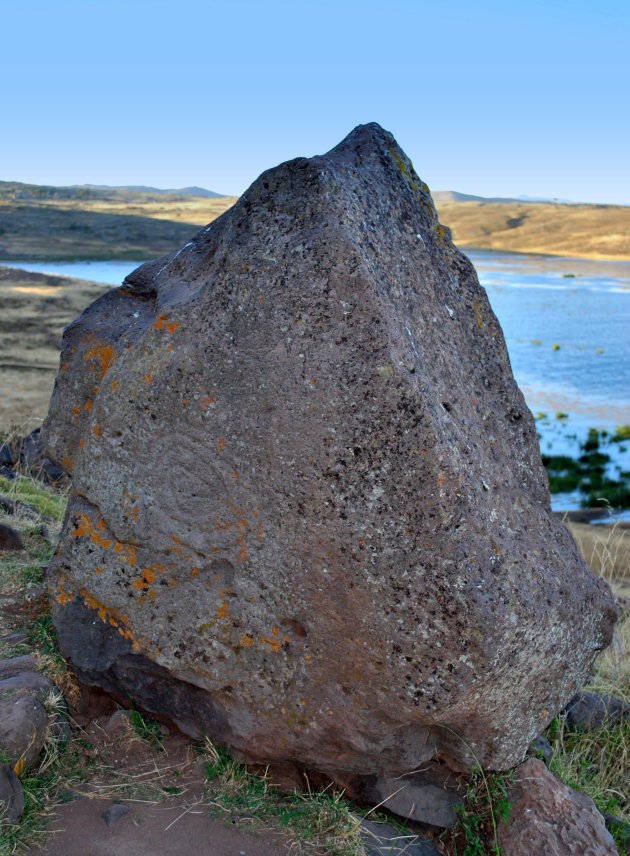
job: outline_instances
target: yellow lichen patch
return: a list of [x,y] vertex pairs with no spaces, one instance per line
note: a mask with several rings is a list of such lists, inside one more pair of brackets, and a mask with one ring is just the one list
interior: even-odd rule
[[412,170],[413,168],[411,164],[408,167],[395,149],[389,149],[390,153],[396,165],[403,176],[407,181],[415,196],[418,201],[420,197],[417,185],[413,179]]
[[169,333],[173,334],[178,327],[179,327],[179,323],[176,321],[169,321],[167,314],[160,314],[157,319],[154,323],[154,329],[159,330],[165,330]]
[[482,325],[482,317],[480,308],[476,300],[473,304],[473,306],[476,322],[479,329],[481,329]]
[[98,371],[102,379],[109,368],[112,365],[116,358],[114,350],[111,345],[103,344],[101,345],[94,345],[87,350],[84,356],[84,360],[90,363],[90,371]]

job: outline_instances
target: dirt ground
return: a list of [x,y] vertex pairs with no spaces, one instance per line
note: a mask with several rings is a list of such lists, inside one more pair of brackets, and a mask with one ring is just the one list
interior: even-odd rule
[[[287,856],[288,844],[277,831],[237,828],[228,814],[224,819],[211,816],[212,792],[205,780],[202,758],[193,755],[189,741],[181,735],[167,736],[160,751],[133,735],[118,712],[112,719],[119,719],[119,728],[107,728],[112,716],[87,724],[83,739],[91,744],[91,752],[109,766],[108,772],[83,787],[86,796],[56,807],[50,821],[51,836],[43,847],[35,851],[45,856],[189,856]],[[166,787],[178,792],[165,799],[163,791]],[[158,800],[153,793],[162,790]]]

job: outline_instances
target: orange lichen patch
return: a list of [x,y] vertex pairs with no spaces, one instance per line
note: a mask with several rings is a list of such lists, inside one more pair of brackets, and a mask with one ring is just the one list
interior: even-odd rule
[[259,304],[262,306],[264,304],[264,300],[263,297],[259,297]]
[[310,383],[312,384],[310,385],[314,387],[316,384],[316,383],[315,379],[311,379]]
[[118,382],[117,380],[113,380],[111,384],[111,388],[112,392],[115,392],[117,388]]
[[114,549],[117,554],[122,556],[123,560],[133,568],[136,564],[136,555],[134,546],[130,544],[126,544],[116,541],[114,545]]
[[261,647],[266,645],[273,653],[278,653],[283,644],[290,641],[289,637],[285,635],[280,637],[278,628],[273,627],[271,631],[271,636],[261,636],[259,639],[259,644]]
[[193,567],[190,572],[190,576],[191,578],[195,578],[198,574],[199,572],[199,568],[197,567]]
[[118,290],[120,295],[125,296],[131,296],[129,297],[135,296],[133,291],[129,289],[122,287],[121,286]]
[[65,605],[73,601],[73,593],[65,590],[65,585],[66,581],[64,576],[62,574],[59,579],[57,583],[57,590],[55,596],[56,601],[61,605]]
[[153,568],[147,567],[142,569],[141,577],[133,582],[133,587],[137,590],[146,592],[155,580],[156,572]]
[[154,329],[159,330],[165,330],[170,333],[173,334],[178,327],[179,327],[179,323],[176,321],[168,321],[168,316],[165,314],[160,314],[157,319],[154,323]]
[[104,522],[102,518],[96,528],[92,524],[90,517],[84,513],[79,515],[77,525],[72,531],[73,537],[78,538],[88,537],[92,543],[97,545],[105,549],[109,549],[112,543],[112,539],[103,538],[100,532],[104,530]]
[[229,612],[227,602],[223,601],[217,610],[217,618],[220,620],[224,620],[228,616]]
[[67,371],[69,367],[69,363],[67,362],[62,362],[60,365],[60,370],[61,372],[65,372]]
[[103,378],[109,367],[112,365],[116,358],[114,350],[110,345],[104,344],[90,347],[86,352],[84,356],[84,361],[92,363],[89,367],[91,371],[99,371],[101,379]]
[[85,402],[84,405],[84,411],[89,412],[92,408],[92,400],[88,398]]
[[108,607],[100,602],[94,597],[83,587],[79,592],[86,606],[96,611],[100,620],[116,628],[120,635],[131,642],[133,651],[137,652],[141,646],[128,626],[128,620],[126,616],[122,616],[116,609]]
[[217,454],[221,453],[223,451],[224,447],[224,441],[222,437],[219,437],[217,441]]
[[62,465],[65,469],[70,470],[72,469],[73,463],[71,459],[67,457],[63,457],[61,461]]
[[249,268],[247,264],[244,264],[243,267],[243,271],[246,272],[250,269]]
[[146,372],[148,373],[142,376],[142,380],[150,384],[152,381],[152,376],[150,372]]
[[172,344],[169,344],[167,347],[167,352],[169,352],[169,353],[173,351],[174,347]]
[[304,657],[306,663],[310,663],[311,661],[311,654],[307,652]]
[[215,402],[214,396],[209,395],[205,395],[200,399],[199,404],[200,409],[205,411],[210,407],[214,406]]
[[231,475],[231,476],[233,480],[237,480],[239,477],[238,471],[236,470],[232,470]]
[[103,572],[103,568],[101,566],[97,566],[94,570],[94,573],[98,575],[102,573]]
[[444,481],[444,476],[443,474],[439,474],[437,479],[437,483],[440,488],[443,485]]
[[93,433],[95,437],[102,437],[102,430],[98,423],[94,423],[92,430]]
[[249,633],[244,633],[240,639],[240,645],[245,648],[252,647],[253,643],[253,637],[248,634]]

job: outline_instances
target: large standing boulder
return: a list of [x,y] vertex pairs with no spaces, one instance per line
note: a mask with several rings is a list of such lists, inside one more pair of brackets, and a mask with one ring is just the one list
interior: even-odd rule
[[608,644],[616,611],[608,587],[588,572],[568,532],[552,515],[532,417],[513,378],[502,334],[471,264],[438,222],[428,189],[391,135],[374,124],[358,127],[326,156],[291,161],[263,174],[231,209],[171,256],[143,265],[85,311],[65,332],[61,363],[46,427],[48,456],[73,475],[73,490],[59,547],[48,576],[59,643],[79,678],[172,717],[186,732],[208,734],[251,762],[295,761],[316,770],[395,775],[436,756],[462,771],[470,768],[474,755],[486,768],[503,769],[522,759],[531,741],[580,686],[597,652]]

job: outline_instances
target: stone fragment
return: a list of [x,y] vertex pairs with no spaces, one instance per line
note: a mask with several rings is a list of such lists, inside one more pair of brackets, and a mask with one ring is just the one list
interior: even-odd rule
[[[25,654],[14,657],[0,659],[0,679],[14,676],[26,671],[31,671],[33,672],[37,670],[37,664],[35,658],[30,654]],[[4,637],[4,641],[8,642],[8,637]],[[20,638],[18,641],[22,641]]]
[[617,849],[601,815],[590,798],[564,785],[537,759],[529,759],[516,770],[509,796],[512,806],[508,820],[499,824],[497,832],[499,845],[503,856],[531,856],[538,853],[548,856],[567,856],[574,853],[583,856],[616,856]]
[[229,211],[170,256],[143,266],[93,304],[65,331],[60,368],[45,428],[48,457],[72,475],[73,486],[59,549],[47,575],[60,647],[79,679],[171,718],[191,735],[207,734],[249,763],[295,763],[308,770],[398,776],[437,756],[457,770],[470,770],[474,757],[487,769],[511,768],[588,674],[593,658],[609,641],[616,613],[609,587],[588,572],[568,532],[552,514],[533,421],[513,378],[501,330],[471,265],[438,221],[429,192],[390,133],[374,124],[361,126],[325,156],[291,161],[263,174]]
[[399,816],[416,822],[444,828],[452,826],[457,818],[454,808],[465,801],[465,788],[455,775],[443,764],[429,763],[420,771],[395,778],[388,778],[380,776],[357,777],[339,781],[347,796],[361,803],[378,805]]
[[573,697],[565,709],[567,725],[582,730],[592,730],[617,725],[624,720],[630,718],[630,709],[624,701],[611,695],[581,691]]
[[47,727],[47,716],[46,711],[38,697],[34,695],[14,695],[0,697],[0,749],[9,756],[11,763],[15,764],[22,757],[26,766],[37,758],[45,742]]
[[541,735],[536,738],[532,742],[527,752],[527,755],[544,761],[544,763],[548,766],[553,756],[553,750],[549,742],[544,735]]
[[45,676],[39,672],[31,671],[25,671],[0,679],[0,697],[8,696],[10,694],[30,694],[42,701],[52,692],[55,690],[55,685]]
[[101,812],[101,817],[107,827],[111,827],[117,821],[122,817],[129,813],[130,810],[128,806],[115,802]]
[[17,823],[24,809],[24,795],[22,785],[18,777],[10,766],[6,764],[0,764],[0,827],[7,823],[13,824]]
[[0,524],[0,550],[13,551],[18,551],[22,549],[23,545],[19,533],[9,525],[4,524]]
[[367,820],[363,820],[361,824],[362,840],[367,856],[439,856],[440,852],[432,840],[424,835],[409,833],[402,833],[390,824]]

